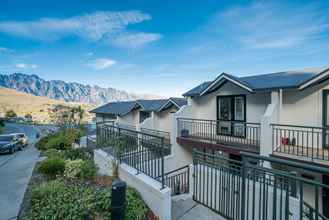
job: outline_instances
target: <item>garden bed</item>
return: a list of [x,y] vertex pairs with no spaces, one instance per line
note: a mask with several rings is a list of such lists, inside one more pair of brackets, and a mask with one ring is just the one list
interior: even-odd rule
[[[44,160],[37,163],[34,169],[23,200],[17,220],[29,220],[66,219],[75,220],[73,219],[94,220],[111,219],[111,187],[113,178],[109,177],[95,175],[97,170],[91,163],[93,158],[90,152],[80,149],[74,150],[72,149],[60,150],[52,148],[47,150],[46,146],[41,146],[46,150],[42,154],[48,157]],[[126,193],[126,220],[141,220],[150,219],[154,216],[141,198],[138,192],[128,186]],[[152,216],[148,219],[146,216]]]

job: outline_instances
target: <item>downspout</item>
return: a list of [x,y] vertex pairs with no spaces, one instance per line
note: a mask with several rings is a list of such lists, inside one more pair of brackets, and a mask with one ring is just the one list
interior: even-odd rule
[[283,91],[281,88],[279,91],[279,105],[278,118],[278,122],[281,123],[282,123],[281,120],[282,109],[283,103]]

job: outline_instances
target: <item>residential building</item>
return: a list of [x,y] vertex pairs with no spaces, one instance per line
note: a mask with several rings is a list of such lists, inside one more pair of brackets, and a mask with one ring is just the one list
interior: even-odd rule
[[[185,149],[198,148],[205,151],[227,155],[230,159],[241,160],[241,152],[249,152],[298,162],[310,165],[329,168],[329,128],[329,109],[328,105],[329,99],[329,68],[314,68],[297,71],[288,71],[258,75],[239,77],[224,73],[220,74],[217,78],[212,81],[202,83],[184,94],[188,100],[188,104],[180,113],[177,120],[177,146]],[[280,167],[289,172],[294,172],[300,176],[329,185],[329,176],[316,173],[306,173],[293,167]],[[318,197],[322,201],[320,209],[324,207],[329,207],[329,191],[324,189],[320,191]],[[315,192],[304,189],[306,200],[315,200]],[[323,208],[323,213],[329,217],[327,210]]]

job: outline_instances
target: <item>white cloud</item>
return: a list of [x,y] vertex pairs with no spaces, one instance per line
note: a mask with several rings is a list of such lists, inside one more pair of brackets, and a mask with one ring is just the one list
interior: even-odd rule
[[19,63],[18,63],[14,65],[16,66],[15,67],[19,69],[34,69],[38,68],[38,65],[34,64]]
[[91,67],[96,70],[101,70],[106,69],[112,66],[116,63],[116,61],[111,59],[105,58],[100,58],[98,59],[92,60],[87,63],[87,66]]
[[54,18],[44,18],[34,21],[6,21],[0,22],[0,32],[2,32],[18,36],[45,41],[50,41],[57,40],[64,37],[73,35],[85,39],[95,42],[104,41],[104,42],[119,41],[119,43],[113,43],[113,45],[122,46],[127,46],[121,43],[121,37],[127,38],[127,35],[121,33],[128,33],[128,36],[130,35],[135,36],[140,45],[159,39],[156,34],[150,33],[129,33],[127,25],[139,23],[152,19],[150,15],[139,11],[124,11],[120,12],[112,11],[101,11],[94,13],[62,19]]
[[285,49],[303,46],[309,42],[319,40],[324,37],[322,34],[329,29],[329,21],[325,15],[314,5],[304,5],[304,7],[293,7],[293,9],[287,10],[281,4],[274,2],[270,3],[265,1],[262,1],[244,6],[232,8],[220,14],[216,17],[215,21],[211,23],[211,28],[215,29],[219,33],[229,35],[231,41],[233,44],[235,40],[246,48],[253,49]]
[[139,33],[124,33],[117,36],[117,37],[110,41],[110,43],[119,47],[134,48],[140,47],[143,46],[148,43],[159,40],[161,37],[161,35],[160,34],[150,33],[145,33],[141,32]]

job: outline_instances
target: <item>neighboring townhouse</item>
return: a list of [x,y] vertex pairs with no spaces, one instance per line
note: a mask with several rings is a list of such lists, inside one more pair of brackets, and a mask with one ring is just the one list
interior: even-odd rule
[[[119,118],[123,118],[134,109],[136,105],[136,101],[124,101],[122,102],[111,102],[96,108],[90,111],[90,112],[95,114],[96,116],[96,123],[112,122],[116,122]],[[133,122],[133,118],[130,122],[134,124]]]
[[122,127],[142,129],[146,132],[150,132],[164,135],[169,138],[172,124],[171,114],[177,112],[182,106],[187,104],[186,98],[177,98],[173,97],[168,99],[141,100],[120,102],[111,102],[92,110],[91,113],[96,113],[96,122],[102,122],[113,121]]
[[[231,159],[241,160],[240,152],[249,152],[294,161],[313,166],[329,168],[329,68],[314,68],[297,71],[288,71],[259,75],[239,77],[223,73],[212,81],[203,83],[183,94],[188,100],[188,104],[180,113],[177,123],[177,142],[181,147],[186,149],[199,148],[208,152],[226,155]],[[320,199],[324,215],[329,216],[329,211],[323,208],[329,206],[329,190],[321,192],[315,197],[315,192],[304,188],[306,200]],[[306,173],[292,167],[281,167],[281,169],[294,172],[298,175],[321,182],[329,186],[329,175],[321,175],[317,173]]]

